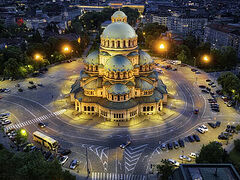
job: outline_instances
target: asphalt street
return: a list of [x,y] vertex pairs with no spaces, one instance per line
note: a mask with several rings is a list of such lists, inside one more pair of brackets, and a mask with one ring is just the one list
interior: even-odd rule
[[[12,92],[1,94],[3,97],[0,101],[0,106],[1,112],[10,112],[12,123],[6,128],[25,128],[29,134],[29,140],[32,141],[31,133],[37,130],[41,131],[59,141],[62,147],[69,148],[73,151],[64,167],[68,168],[71,159],[77,159],[81,162],[75,172],[81,174],[86,173],[86,150],[88,153],[88,163],[92,179],[104,179],[113,177],[116,179],[126,178],[145,179],[148,172],[150,163],[154,153],[159,147],[160,143],[167,142],[192,134],[197,126],[204,123],[218,120],[230,123],[235,123],[239,121],[240,117],[234,109],[227,106],[219,99],[220,109],[219,113],[212,112],[206,100],[211,96],[208,94],[203,94],[197,85],[206,85],[207,74],[203,72],[199,75],[191,71],[191,67],[184,67],[176,66],[179,71],[164,70],[164,79],[171,81],[175,84],[174,88],[177,92],[174,98],[184,101],[183,107],[179,109],[176,108],[177,113],[158,125],[150,127],[134,128],[121,127],[104,129],[89,126],[88,124],[80,126],[72,123],[70,118],[64,114],[66,108],[74,108],[66,103],[64,107],[57,107],[52,103],[58,100],[65,100],[71,85],[78,78],[80,70],[83,69],[82,59],[68,63],[64,63],[51,67],[47,73],[35,78],[29,78],[25,80],[0,82],[1,88],[10,88]],[[30,80],[38,83],[42,83],[44,87],[38,87],[32,90],[28,89]],[[130,138],[133,143],[124,150],[120,149],[119,145]],[[48,127],[41,129],[37,126],[37,122],[45,122]],[[23,92],[18,92],[15,86],[18,82],[24,90]],[[192,111],[197,107],[200,113],[196,116]],[[177,104],[171,106],[167,105],[173,109]],[[162,157],[159,156],[160,163]],[[149,118],[153,118],[149,114]]]

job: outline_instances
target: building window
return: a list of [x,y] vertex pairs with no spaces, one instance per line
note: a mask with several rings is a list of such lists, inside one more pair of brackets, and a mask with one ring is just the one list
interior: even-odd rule
[[88,111],[90,111],[90,106],[88,106]]
[[94,111],[94,107],[91,107],[91,110]]
[[84,106],[84,111],[86,111],[86,106]]
[[118,94],[117,99],[119,102],[120,100],[120,96]]
[[124,95],[124,100],[126,100],[126,95]]
[[153,111],[153,106],[151,106],[151,111]]
[[149,105],[147,108],[147,111],[151,110],[150,109]]
[[146,111],[146,107],[143,107],[143,111]]

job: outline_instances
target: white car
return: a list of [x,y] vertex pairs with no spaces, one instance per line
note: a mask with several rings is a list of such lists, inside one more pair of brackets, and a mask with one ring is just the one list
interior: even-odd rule
[[180,154],[179,159],[189,161],[187,162],[191,162],[191,158],[187,156],[183,155],[181,155]]
[[60,164],[62,165],[68,160],[68,156],[61,156],[59,159]]
[[4,120],[6,121],[2,121],[2,125],[6,125],[11,124],[11,121],[9,120]]
[[205,132],[205,130],[199,127],[198,129],[197,127],[197,131],[201,133],[202,134],[206,133]]
[[200,128],[204,129],[207,133],[208,129],[206,125],[201,125]]
[[76,159],[72,160],[72,161],[69,167],[71,168],[69,169],[75,169],[78,164],[78,160]]
[[168,162],[172,165],[176,166],[180,166],[180,163],[172,159],[168,159]]
[[4,91],[5,93],[10,92],[10,89],[6,88]]
[[198,157],[198,154],[197,153],[193,153],[193,152],[189,154],[189,157],[196,159],[194,158]]

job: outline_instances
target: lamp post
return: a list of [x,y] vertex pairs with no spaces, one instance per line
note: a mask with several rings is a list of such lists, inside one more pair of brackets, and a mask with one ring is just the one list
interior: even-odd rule
[[166,45],[163,43],[162,42],[159,46],[159,48],[160,50],[165,52],[165,59],[166,57]]
[[34,59],[38,61],[38,60],[42,60],[43,58],[43,56],[41,54],[37,53],[34,55]]

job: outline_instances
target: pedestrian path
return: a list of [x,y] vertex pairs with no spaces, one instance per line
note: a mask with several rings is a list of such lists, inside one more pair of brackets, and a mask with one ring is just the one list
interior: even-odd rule
[[10,125],[6,127],[5,126],[5,131],[9,131],[7,130],[12,129],[14,128],[15,129],[23,128],[21,127],[27,126],[31,124],[38,123],[36,122],[41,122],[52,117],[57,116],[64,113],[66,110],[64,109],[59,111],[58,111],[48,114],[32,119],[27,121],[15,124]]
[[92,177],[89,179],[94,180],[147,180],[146,175],[142,175],[126,174],[110,173],[94,172],[92,172],[90,177]]

